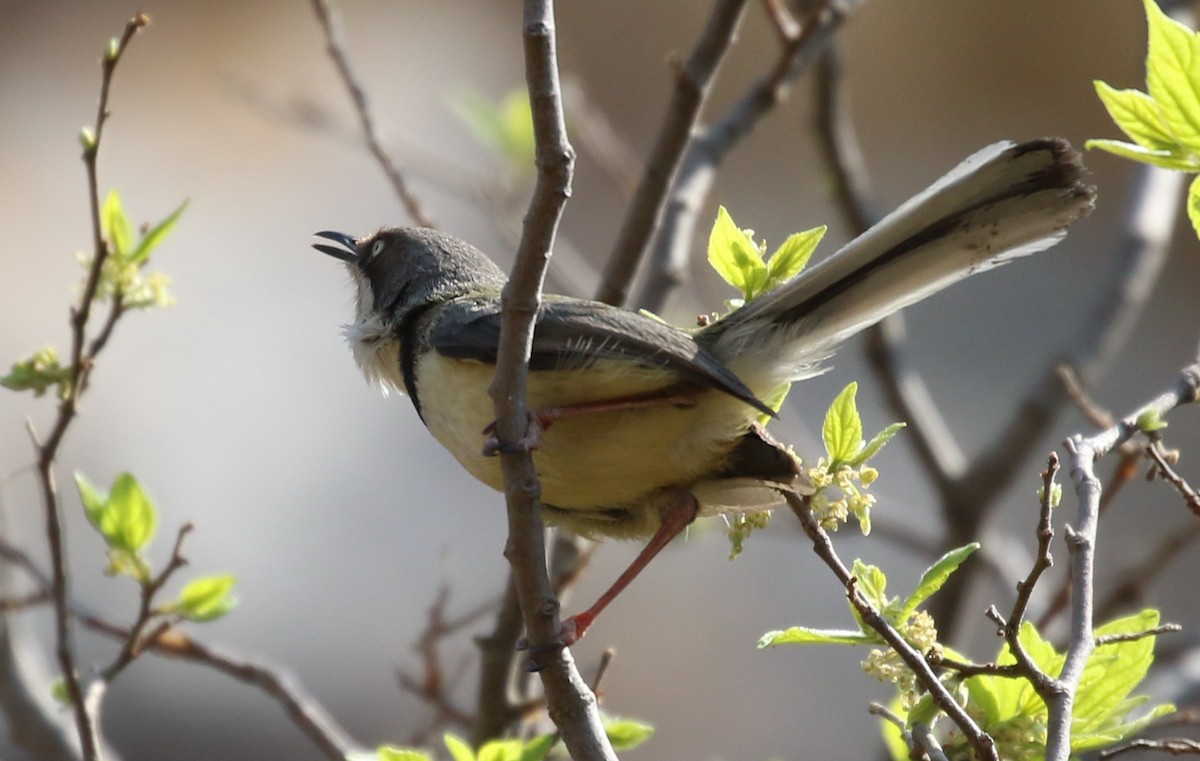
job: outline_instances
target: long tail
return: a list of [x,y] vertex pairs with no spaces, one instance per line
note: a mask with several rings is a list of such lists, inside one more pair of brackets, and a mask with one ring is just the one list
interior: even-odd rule
[[1083,181],[1084,170],[1077,153],[1062,139],[1040,139],[1017,145],[1006,141],[981,150],[829,258],[701,332],[703,342],[753,387],[803,378],[841,342],[892,313],[969,276],[1050,247],[1065,236],[1067,226],[1092,210],[1095,190]]

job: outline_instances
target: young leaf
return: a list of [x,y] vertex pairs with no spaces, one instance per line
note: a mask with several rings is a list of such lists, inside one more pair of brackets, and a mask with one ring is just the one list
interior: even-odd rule
[[1189,171],[1197,171],[1200,167],[1194,158],[1180,153],[1175,150],[1153,150],[1137,145],[1117,140],[1103,139],[1091,139],[1086,141],[1085,145],[1086,149],[1100,149],[1118,156],[1132,160],[1172,170]]
[[602,722],[607,736],[614,749],[620,751],[633,749],[644,743],[652,737],[655,731],[654,727],[646,723],[630,719],[618,719],[606,717],[602,717]]
[[113,247],[113,254],[122,260],[130,250],[133,237],[133,226],[123,209],[120,197],[116,190],[111,190],[102,206],[101,219],[102,232]]
[[851,645],[874,644],[878,642],[879,637],[873,637],[860,631],[848,630],[818,629],[806,627],[794,626],[787,629],[768,632],[761,637],[756,645],[759,650],[780,645],[801,644],[840,644]]
[[1187,199],[1187,212],[1192,225],[1198,236],[1200,236],[1200,174],[1190,183]]
[[32,355],[13,364],[9,373],[0,378],[0,386],[16,391],[32,390],[35,396],[42,396],[48,388],[57,384],[64,384],[59,395],[66,395],[62,392],[68,388],[71,376],[70,369],[61,366],[55,350],[49,346],[38,351]]
[[1160,116],[1175,140],[1192,153],[1200,152],[1200,85],[1194,63],[1200,59],[1200,42],[1189,28],[1167,16],[1153,0],[1144,0],[1149,30],[1146,80],[1148,92],[1158,106]]
[[769,284],[773,287],[781,284],[797,275],[806,265],[815,249],[827,231],[827,226],[823,225],[812,229],[793,234],[787,238],[771,256],[767,262]]
[[367,758],[375,758],[379,761],[433,761],[428,754],[414,749],[400,748],[392,746],[380,746],[373,756],[367,756]]
[[500,106],[500,116],[504,131],[504,152],[514,165],[527,169],[534,166],[536,145],[534,136],[531,106],[528,94],[523,88],[513,90],[506,95]]
[[1173,151],[1178,144],[1163,122],[1157,105],[1149,95],[1134,89],[1118,90],[1099,80],[1093,83],[1098,95],[1113,121],[1129,138],[1142,147],[1152,150]]
[[[1119,642],[1097,648],[1086,664],[1081,678],[1073,710],[1074,720],[1107,718],[1143,680],[1153,660],[1155,636],[1147,636],[1137,639]],[[1148,609],[1137,614],[1121,618],[1096,628],[1095,636],[1139,633],[1152,629],[1160,623],[1158,610]]]
[[947,552],[924,572],[916,588],[903,604],[898,620],[902,622],[906,621],[918,607],[939,590],[963,562],[981,546],[977,541]]
[[138,243],[129,260],[135,264],[140,265],[147,261],[153,251],[172,230],[185,210],[189,202],[186,200],[169,215],[155,226],[148,230]]
[[744,297],[748,300],[758,293],[767,279],[767,267],[754,243],[735,223],[725,207],[721,206],[711,231],[708,247],[708,262],[725,281],[741,291]]
[[131,473],[121,473],[115,480],[109,495],[108,503],[101,517],[100,530],[111,547],[136,554],[146,546],[154,534],[157,522],[157,512],[152,502]]
[[547,733],[526,741],[521,749],[517,761],[543,761],[547,756],[557,741],[557,736],[552,733]]
[[831,469],[852,460],[862,447],[862,423],[855,402],[857,383],[851,381],[835,399],[825,417],[822,432],[824,443],[830,460]]
[[103,514],[107,507],[109,496],[92,485],[81,472],[76,471],[74,476],[82,504],[89,521],[95,528],[99,529]]
[[453,761],[476,761],[476,756],[472,748],[464,741],[451,733],[448,732],[443,735],[443,742],[450,753]]
[[224,616],[237,605],[236,599],[231,593],[236,580],[231,574],[197,578],[183,588],[173,609],[191,621],[208,622]]
[[873,457],[902,429],[906,427],[906,422],[896,422],[889,425],[882,431],[874,437],[847,463],[853,467],[857,467],[867,462]]
[[886,595],[887,578],[883,570],[876,566],[863,563],[860,559],[855,559],[852,565],[852,574],[857,582],[858,589],[872,606],[881,612],[888,604],[888,599]]

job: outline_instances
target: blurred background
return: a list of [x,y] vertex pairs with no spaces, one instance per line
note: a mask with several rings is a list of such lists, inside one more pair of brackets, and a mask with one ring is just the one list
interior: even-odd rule
[[[407,400],[366,388],[339,333],[350,316],[350,286],[340,265],[308,248],[317,229],[362,233],[408,220],[363,144],[309,4],[278,1],[61,2],[0,2],[0,226],[0,362],[6,364],[47,344],[68,348],[67,311],[91,237],[77,131],[94,120],[101,51],[135,10],[149,14],[153,24],[134,40],[117,73],[101,156],[101,189],[118,188],[135,222],[156,221],[190,198],[188,210],[154,263],[174,280],[175,308],[128,316],[105,353],[60,459],[75,595],[120,621],[133,619],[134,584],[104,577],[102,542],[87,528],[69,480],[76,469],[103,486],[124,469],[135,473],[157,501],[162,518],[152,557],[165,563],[176,526],[192,520],[187,575],[236,572],[240,607],[224,620],[193,630],[198,638],[288,669],[363,744],[402,743],[428,725],[433,711],[397,686],[397,670],[420,673],[413,645],[441,584],[450,587],[450,614],[471,610],[500,594],[505,573],[503,499],[467,477],[425,432]],[[754,650],[761,633],[790,625],[850,626],[843,593],[785,514],[732,564],[719,523],[701,527],[655,562],[574,650],[585,675],[610,645],[618,654],[605,680],[606,709],[656,724],[658,735],[629,758],[752,759],[877,756],[878,731],[865,706],[892,693],[857,669],[866,652],[846,648]],[[1145,23],[1140,2],[910,0],[866,3],[840,34],[857,127],[880,200],[892,208],[980,147],[1001,139],[1118,137],[1093,92],[1091,80],[1142,88]],[[347,49],[387,139],[436,222],[510,265],[513,246],[495,212],[471,199],[505,170],[448,105],[468,89],[497,100],[523,82],[519,2],[362,0],[342,6]],[[986,444],[1013,413],[1012,404],[1085,322],[1116,252],[1134,170],[1108,155],[1087,155],[1100,194],[1096,212],[1050,253],[965,284],[910,311],[911,354],[968,453]],[[254,689],[202,668],[149,655],[114,684],[102,716],[105,733],[126,760],[320,757],[276,705]],[[695,0],[560,2],[557,38],[563,74],[639,159],[648,154],[672,88],[670,62],[687,56],[712,6]],[[726,160],[703,219],[720,203],[773,245],[795,230],[830,223],[819,257],[845,240],[812,139],[809,87],[802,78],[785,102]],[[1168,386],[1196,351],[1200,282],[1195,237],[1181,225],[1178,244],[1130,343],[1092,393],[1101,404],[1121,415]],[[849,529],[837,536],[841,553],[885,566],[895,593],[904,593],[941,548],[934,498],[902,436],[880,456],[875,535],[868,542]],[[0,484],[7,535],[45,560],[45,544],[25,420],[47,429],[53,400],[0,393]],[[1110,580],[1195,520],[1166,485],[1134,483],[1100,528],[1101,582]],[[579,164],[561,235],[579,255],[556,263],[556,284],[582,283],[608,252],[625,209],[622,188],[587,156]],[[825,375],[794,388],[776,434],[815,456],[822,412],[847,381],[858,380],[865,424],[872,432],[893,421],[854,342]],[[1028,569],[1043,456],[1086,423],[1070,410],[1061,416],[989,524],[989,547],[1009,568]],[[752,3],[706,113],[718,116],[775,60],[778,42],[758,3]],[[1173,562],[1145,600],[1195,632],[1195,552]],[[983,608],[1010,606],[1014,578],[973,593],[956,647],[988,660],[999,646]],[[457,700],[471,712],[478,658],[470,637],[491,625],[487,618],[442,648]],[[575,611],[606,587],[639,547],[608,541],[565,607]],[[698,265],[696,286],[675,299],[666,316],[684,325],[731,295]],[[1182,410],[1166,432],[1194,483],[1200,424],[1194,410]],[[83,665],[103,665],[116,653],[114,643],[80,632]],[[19,620],[49,649],[49,618],[40,610]],[[895,531],[930,539],[924,554],[888,540]]]

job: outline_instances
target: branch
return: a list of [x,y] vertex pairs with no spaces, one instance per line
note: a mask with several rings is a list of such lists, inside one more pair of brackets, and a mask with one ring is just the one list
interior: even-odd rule
[[781,493],[800,521],[805,532],[812,542],[814,551],[831,570],[847,590],[847,597],[863,622],[876,631],[901,658],[928,692],[935,705],[951,719],[963,733],[978,759],[989,761],[999,761],[994,740],[972,719],[940,680],[924,657],[866,600],[858,589],[857,580],[837,555],[829,536],[821,527],[811,511],[811,498],[788,492]]
[[351,70],[342,39],[343,33],[331,0],[312,0],[313,9],[326,38],[328,54],[333,61],[355,107],[367,147],[385,174],[409,216],[416,225],[423,227],[435,227],[434,223],[424,212],[421,204],[409,187],[403,175],[390,154],[383,145],[374,119],[369,108],[366,94]]
[[717,69],[732,43],[747,0],[717,0],[701,38],[684,67],[677,72],[675,91],[667,109],[666,117],[609,258],[605,274],[596,298],[612,305],[624,305],[639,261],[662,218],[667,196],[698,123],[700,113]]
[[1071,473],[1079,503],[1077,527],[1067,529],[1072,578],[1070,636],[1064,663],[1059,679],[1062,689],[1046,702],[1049,711],[1047,761],[1066,761],[1070,753],[1070,726],[1073,700],[1086,662],[1095,646],[1093,631],[1094,557],[1097,524],[1102,487],[1094,472],[1094,463],[1110,451],[1139,432],[1139,420],[1160,419],[1180,405],[1196,402],[1200,396],[1200,360],[1183,369],[1174,387],[1106,430],[1087,438],[1077,434],[1064,443],[1071,455]]
[[[345,757],[359,748],[324,710],[292,676],[254,663],[243,657],[221,652],[194,639],[176,628],[156,630],[152,635],[142,638],[140,647],[165,657],[178,658],[202,664],[247,683],[255,685],[277,701],[292,720],[331,761],[344,761]],[[89,629],[123,643],[131,640],[131,629],[109,621],[73,602],[69,602],[71,615]],[[24,551],[0,538],[0,558],[22,569],[39,589],[50,589],[53,582]]]
[[502,449],[500,456],[508,508],[509,538],[504,552],[510,563],[534,661],[539,668],[551,718],[555,722],[573,759],[616,759],[600,722],[596,700],[577,671],[567,649],[556,645],[561,633],[557,602],[546,569],[545,532],[541,517],[540,486],[528,449],[520,445],[528,424],[526,397],[528,362],[546,268],[563,209],[569,194],[575,154],[567,139],[557,67],[554,17],[551,0],[525,0],[523,28],[527,86],[531,103],[536,149],[537,178],[512,274],[502,293],[502,325],[495,374],[490,390],[496,412],[496,434]]
[[75,663],[73,635],[67,603],[69,596],[69,579],[61,508],[54,476],[54,466],[60,444],[77,413],[78,401],[86,385],[97,353],[105,344],[115,321],[120,315],[120,304],[117,300],[108,322],[86,355],[86,331],[104,263],[110,253],[102,233],[97,157],[108,115],[108,95],[114,71],[133,36],[149,22],[146,16],[139,14],[127,22],[121,37],[111,43],[102,60],[102,80],[95,124],[89,135],[85,133],[83,159],[86,168],[93,237],[93,258],[77,305],[71,313],[71,383],[58,407],[57,418],[45,442],[39,441],[30,421],[27,425],[36,450],[38,481],[45,513],[47,542],[50,550],[56,657],[73,711],[84,760],[93,761],[101,756],[101,744],[95,720],[89,713]]
[[812,63],[841,24],[850,10],[863,0],[820,0],[807,15],[799,31],[793,31],[769,72],[764,75],[711,127],[689,145],[662,215],[660,230],[650,256],[652,269],[634,303],[655,312],[661,311],[667,295],[682,282],[686,271],[699,212],[712,187],[718,167],[729,152],[759,124],[783,99],[791,82]]

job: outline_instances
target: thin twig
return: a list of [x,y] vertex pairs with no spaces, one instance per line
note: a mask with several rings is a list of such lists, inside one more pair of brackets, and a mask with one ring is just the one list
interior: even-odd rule
[[388,150],[384,147],[374,118],[370,110],[365,92],[352,72],[342,39],[343,35],[337,15],[333,7],[333,0],[312,0],[314,11],[325,35],[328,52],[352,100],[359,119],[364,139],[371,153],[385,174],[410,218],[420,227],[435,227],[434,223],[425,213],[420,202],[410,189],[403,175]]
[[861,0],[818,0],[803,20],[800,31],[783,46],[770,70],[757,80],[735,104],[688,146],[664,209],[659,231],[649,256],[651,269],[633,303],[650,311],[662,312],[667,296],[684,280],[700,210],[715,180],[717,169],[729,152],[756,128],[760,121],[783,100],[792,81],[805,71],[840,27],[846,16]]
[[1168,623],[1157,626],[1147,630],[1120,634],[1101,635],[1095,638],[1095,647],[1100,647],[1118,643],[1136,641],[1143,638],[1156,636],[1162,634],[1183,632],[1183,627],[1177,624]]
[[1091,437],[1072,436],[1064,443],[1071,455],[1071,472],[1079,505],[1076,528],[1067,530],[1072,576],[1070,634],[1063,667],[1059,679],[1061,689],[1046,701],[1049,713],[1047,755],[1048,761],[1066,761],[1070,753],[1070,726],[1074,696],[1087,661],[1095,646],[1093,631],[1094,561],[1096,531],[1102,487],[1094,472],[1094,463],[1114,448],[1138,433],[1140,419],[1162,419],[1178,406],[1196,402],[1200,395],[1200,360],[1183,369],[1174,387],[1113,426]]
[[783,497],[797,517],[812,543],[814,552],[831,569],[847,591],[847,597],[862,621],[876,631],[906,664],[929,694],[935,705],[950,718],[961,731],[977,757],[989,761],[1000,761],[994,741],[966,712],[938,677],[924,657],[867,601],[858,588],[857,580],[838,556],[829,537],[812,514],[810,497],[784,492]]
[[[140,638],[139,648],[162,656],[183,659],[204,665],[258,687],[279,703],[292,720],[326,756],[334,761],[344,761],[345,757],[359,748],[339,726],[293,677],[281,671],[273,671],[244,657],[221,652],[194,639],[177,629],[160,627],[149,635]],[[69,600],[69,613],[90,630],[124,643],[131,640],[132,630],[88,610],[81,604]],[[0,537],[0,557],[24,571],[37,588],[50,591],[53,581],[24,551]]]
[[[102,80],[95,124],[86,142],[82,158],[86,167],[94,248],[89,270],[78,303],[71,313],[71,383],[59,405],[56,420],[45,442],[39,441],[31,422],[28,427],[37,452],[37,474],[46,517],[46,534],[50,550],[55,629],[55,653],[73,711],[85,761],[99,759],[101,752],[99,732],[95,719],[89,712],[75,663],[73,635],[67,602],[69,598],[69,577],[60,503],[54,476],[54,467],[60,444],[77,413],[79,398],[87,383],[95,358],[95,352],[86,353],[86,331],[91,312],[91,306],[99,287],[102,269],[109,252],[101,227],[97,157],[108,115],[108,95],[114,71],[130,40],[149,20],[140,13],[127,22],[121,37],[107,49],[102,60]],[[97,351],[102,348],[120,312],[120,306],[117,302],[108,322],[93,347]]]
[[1166,738],[1164,739],[1139,739],[1099,752],[1098,758],[1104,760],[1134,750],[1150,750],[1164,752],[1173,755],[1200,755],[1200,741],[1193,740],[1188,738]]
[[513,574],[510,572],[498,613],[492,631],[476,640],[481,659],[475,718],[471,739],[473,746],[478,747],[488,740],[502,735],[511,722],[519,718],[520,712],[514,708],[510,685],[516,646],[522,631],[522,617]]
[[1189,509],[1200,518],[1200,493],[1186,481],[1184,477],[1177,472],[1162,451],[1158,441],[1153,441],[1144,448],[1145,455],[1154,462],[1157,473],[1180,493]]
[[664,122],[646,165],[642,179],[634,195],[608,261],[603,280],[596,296],[598,300],[615,305],[624,305],[639,262],[661,220],[668,195],[688,146],[693,138],[698,119],[716,71],[732,43],[748,0],[717,0],[703,33],[687,62],[677,73],[674,93],[668,106]]

